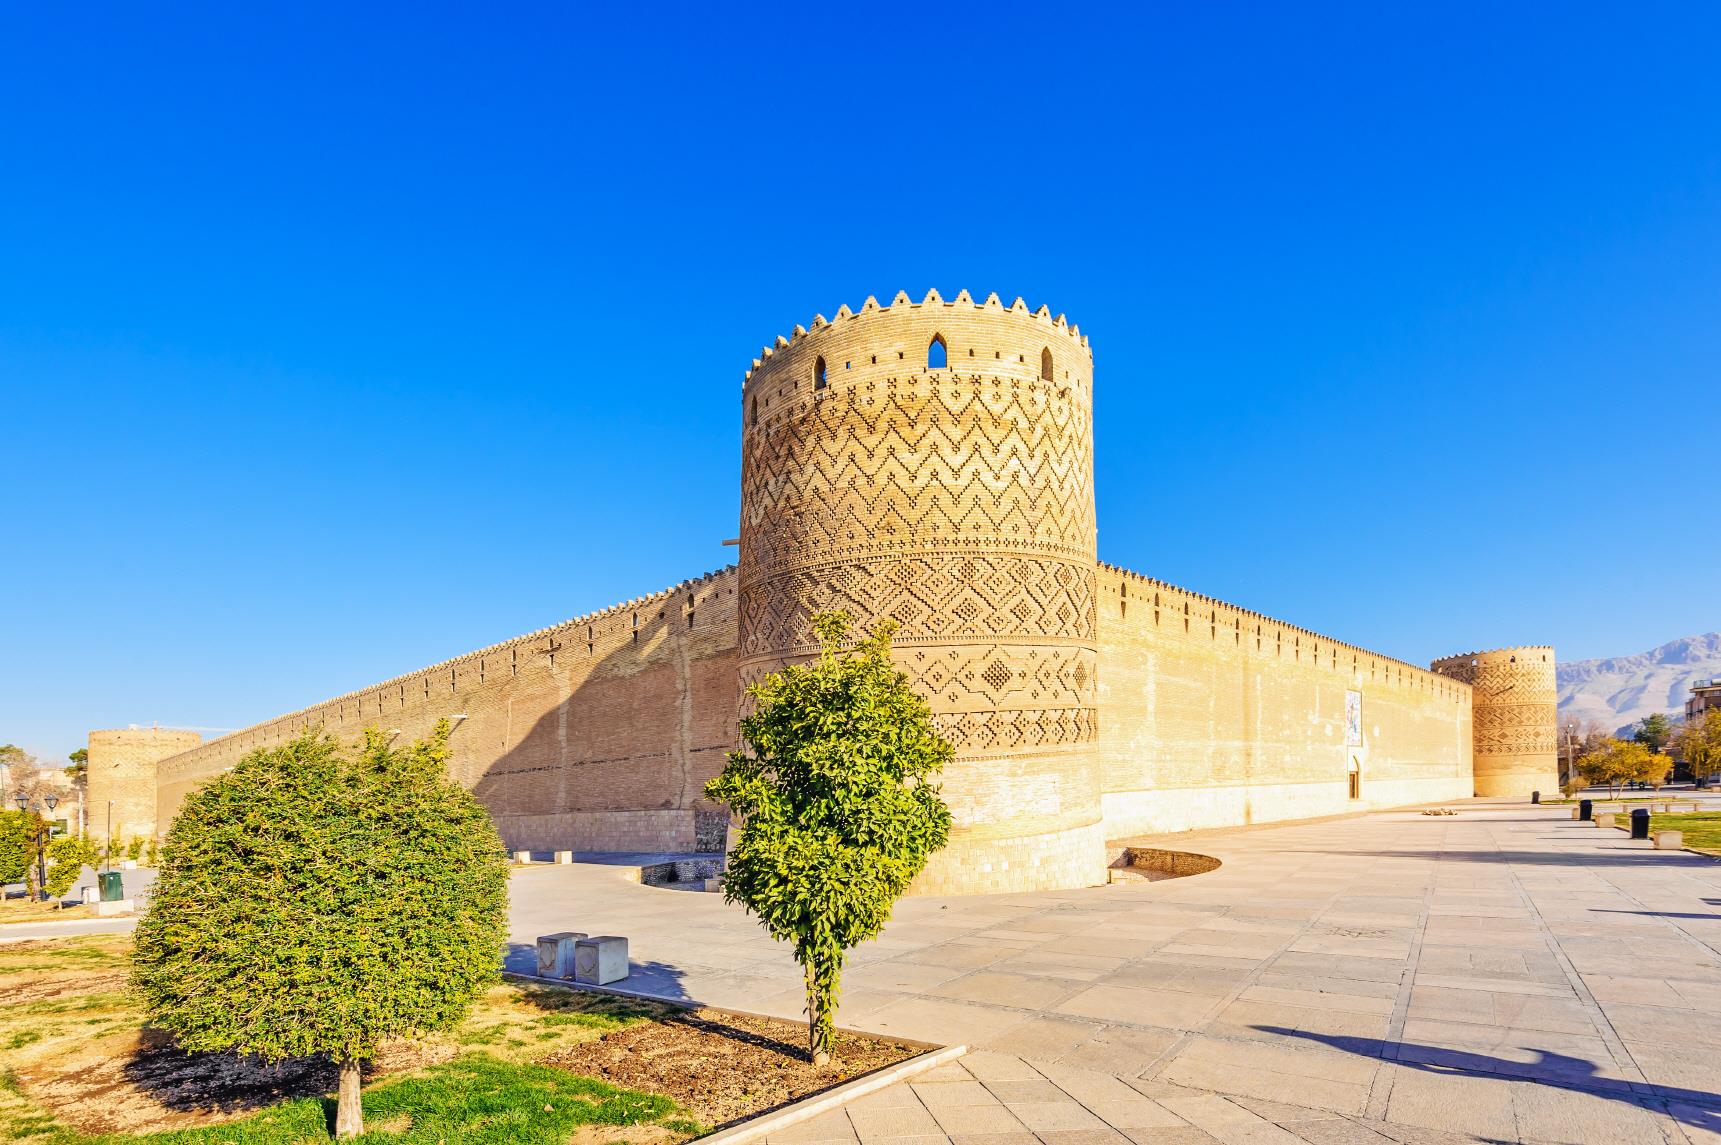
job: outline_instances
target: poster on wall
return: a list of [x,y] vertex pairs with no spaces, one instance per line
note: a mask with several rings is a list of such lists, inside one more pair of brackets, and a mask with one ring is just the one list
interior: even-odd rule
[[1346,691],[1345,696],[1345,725],[1347,746],[1360,746],[1362,742],[1362,693],[1358,691]]

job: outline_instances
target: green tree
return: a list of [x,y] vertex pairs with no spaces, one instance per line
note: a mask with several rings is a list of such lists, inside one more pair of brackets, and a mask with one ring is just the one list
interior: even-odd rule
[[46,849],[49,863],[46,886],[49,896],[57,901],[67,894],[86,866],[93,867],[101,862],[100,850],[85,836],[68,834],[51,842]]
[[84,782],[87,776],[88,762],[88,751],[86,747],[81,747],[68,754],[70,765],[64,769],[76,785]]
[[954,751],[933,725],[930,708],[889,660],[892,624],[882,624],[850,652],[841,651],[851,623],[847,613],[814,616],[812,622],[822,647],[816,661],[784,668],[747,689],[756,709],[740,722],[747,750],[730,753],[726,769],[704,789],[745,821],[725,867],[724,896],[754,912],[777,940],[790,941],[805,973],[810,1058],[820,1065],[833,1047],[839,979],[848,949],[879,934],[897,899],[935,851],[947,843],[952,818],[933,781]]
[[1619,785],[1630,782],[1642,782],[1658,788],[1664,783],[1672,765],[1671,757],[1651,751],[1644,743],[1611,738],[1602,746],[1581,757],[1578,762],[1579,772],[1587,782],[1598,785],[1606,784],[1617,797]]
[[1664,713],[1656,712],[1642,718],[1633,734],[1633,739],[1644,746],[1652,753],[1659,753],[1672,737],[1673,729],[1668,717]]
[[168,834],[150,909],[136,930],[133,981],[152,1023],[171,1032],[185,1051],[237,1051],[270,1059],[325,1053],[341,1067],[335,1132],[344,1139],[363,1132],[359,1100],[360,1068],[384,1038],[452,1027],[465,1015],[473,999],[497,978],[506,928],[508,857],[483,805],[445,777],[449,724],[442,720],[427,739],[396,750],[374,729],[354,753],[319,732],[247,756],[231,771],[188,797]]
[[0,810],[0,883],[17,883],[27,881],[34,859],[32,817],[23,811],[13,810]]

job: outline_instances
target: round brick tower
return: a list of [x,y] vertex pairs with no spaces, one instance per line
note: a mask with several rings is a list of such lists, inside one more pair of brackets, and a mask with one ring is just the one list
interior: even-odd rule
[[739,637],[741,685],[817,651],[809,620],[814,613],[843,608],[865,629],[886,618],[897,621],[894,657],[928,701],[957,754],[941,781],[955,821],[952,839],[914,886],[921,894],[1080,887],[1103,881],[1105,858],[1095,740],[1096,710],[1095,520],[1092,463],[1092,357],[1086,339],[1061,317],[990,297],[976,304],[965,291],[948,303],[931,291],[920,304],[899,293],[888,308],[870,298],[858,313],[843,308],[765,349],[744,381]]
[[1474,793],[1478,796],[1527,796],[1534,790],[1548,796],[1558,791],[1556,659],[1552,646],[1528,646],[1457,655],[1433,662],[1430,670],[1472,685]]
[[133,838],[153,838],[168,825],[157,821],[157,774],[159,761],[198,746],[203,741],[197,732],[135,727],[127,729],[90,731],[88,739],[87,786],[89,835],[98,839],[112,838],[122,844]]

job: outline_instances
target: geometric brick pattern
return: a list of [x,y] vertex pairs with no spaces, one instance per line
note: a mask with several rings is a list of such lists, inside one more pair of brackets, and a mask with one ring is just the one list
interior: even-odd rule
[[[1034,859],[1036,886],[1089,885],[1100,875],[1098,783],[1090,776],[1059,784],[1044,777],[1096,768],[1090,749],[1097,737],[1097,570],[1092,465],[1091,354],[1078,332],[1046,312],[961,296],[947,304],[934,293],[917,305],[901,294],[885,309],[870,299],[858,314],[844,309],[762,352],[744,387],[738,625],[740,685],[817,651],[810,618],[819,611],[846,610],[863,631],[886,619],[897,622],[893,658],[929,702],[960,763],[1019,758],[1019,768],[953,767],[951,775],[991,774],[978,799],[954,801],[959,861],[974,873]],[[949,855],[935,861],[925,881],[948,889],[965,885]],[[999,840],[1024,838],[1036,830],[1048,837],[1012,852]]]
[[1472,686],[1475,790],[1478,795],[1524,795],[1534,790],[1549,791],[1558,784],[1556,662],[1552,647],[1528,646],[1451,656],[1433,663],[1431,670]]

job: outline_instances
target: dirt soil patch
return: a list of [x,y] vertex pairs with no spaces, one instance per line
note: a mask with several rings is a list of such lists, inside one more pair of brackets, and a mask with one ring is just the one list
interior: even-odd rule
[[816,1067],[807,1060],[805,1024],[702,1009],[672,1013],[657,1021],[630,1026],[549,1054],[540,1062],[619,1086],[666,1095],[714,1130],[928,1051],[923,1047],[872,1036],[847,1033],[840,1035],[835,1055],[827,1065]]

